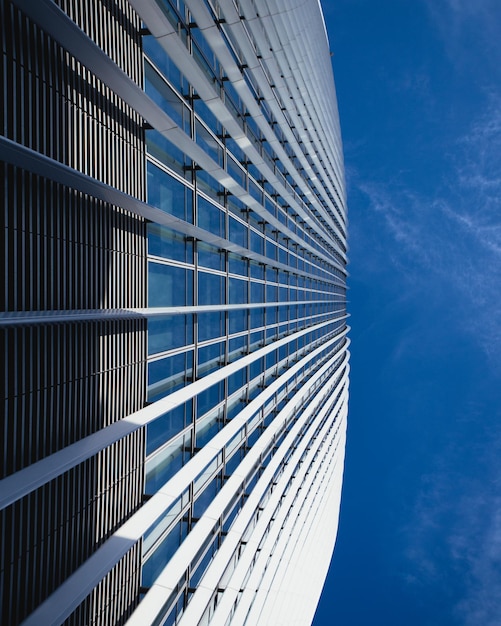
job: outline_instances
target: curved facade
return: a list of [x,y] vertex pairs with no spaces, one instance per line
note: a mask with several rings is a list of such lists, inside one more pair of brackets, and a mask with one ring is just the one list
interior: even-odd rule
[[343,471],[349,374],[346,302],[346,207],[341,140],[327,34],[318,1],[254,0],[0,0],[4,71],[0,149],[5,186],[6,277],[1,324],[6,416],[0,494],[2,541],[2,622],[35,624],[310,624],[313,618],[335,542]]

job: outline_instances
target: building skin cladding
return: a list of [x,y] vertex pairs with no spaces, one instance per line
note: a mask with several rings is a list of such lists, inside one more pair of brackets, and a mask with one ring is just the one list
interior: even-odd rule
[[343,471],[349,375],[346,302],[346,208],[341,140],[327,36],[318,0],[36,0],[0,0],[2,49],[0,165],[4,182],[4,285],[0,321],[4,410],[0,456],[1,622],[35,624],[310,624],[313,618],[335,542]]

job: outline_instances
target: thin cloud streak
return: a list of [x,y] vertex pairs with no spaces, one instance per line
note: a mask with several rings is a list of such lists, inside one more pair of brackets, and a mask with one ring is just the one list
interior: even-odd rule
[[[349,180],[353,191],[366,196],[369,207],[366,217],[374,234],[384,230],[384,236],[375,236],[371,242],[354,239],[370,257],[365,263],[374,268],[385,268],[387,251],[384,242],[390,236],[397,245],[388,246],[395,251],[390,260],[394,274],[401,277],[404,290],[420,291],[423,296],[431,297],[429,289],[435,289],[446,300],[463,332],[472,338],[488,357],[494,372],[501,373],[501,173],[499,157],[501,153],[501,94],[490,92],[486,109],[471,125],[468,133],[458,138],[451,153],[448,178],[432,198],[395,182],[360,181],[353,171]],[[490,421],[492,432],[482,432],[475,443],[466,438],[468,449],[452,443],[440,453],[423,479],[412,522],[403,532],[407,546],[406,555],[409,569],[402,577],[414,590],[422,587],[441,588],[451,599],[450,614],[452,623],[468,626],[498,626],[501,603],[501,466],[501,426],[494,416]],[[474,479],[451,469],[464,467],[460,460],[476,446],[482,472]],[[463,430],[470,432],[481,426],[482,416],[475,414],[475,407],[465,407],[464,419],[476,423]],[[437,538],[444,536],[444,528],[448,528],[448,540],[438,548],[443,552],[437,555]],[[412,350],[405,342],[399,348],[399,359]],[[451,10],[468,11],[460,2],[450,2]],[[462,581],[452,592],[446,587],[451,579]],[[439,333],[445,320],[433,320]],[[445,562],[455,577],[443,571]]]
[[[490,72],[500,73],[501,49],[501,40],[499,36],[501,21],[501,15],[498,0],[477,0],[473,2],[469,0],[426,0],[425,3],[434,25],[443,40],[445,50],[450,60],[456,69],[460,73],[475,66],[477,59],[471,56],[472,48],[480,51],[484,65],[488,66]],[[470,41],[475,43],[475,46],[467,45]]]
[[[367,219],[374,223],[373,232],[382,227],[397,243],[398,257],[394,253],[390,261],[396,270],[413,285],[420,284],[424,288],[432,283],[455,295],[454,304],[457,308],[456,318],[462,323],[463,330],[474,336],[491,359],[501,368],[501,293],[498,287],[501,282],[501,178],[498,156],[501,152],[501,107],[496,106],[501,99],[493,98],[488,110],[472,126],[471,131],[457,142],[458,147],[448,183],[433,199],[391,183],[357,181],[352,172],[351,185],[368,198],[370,209]],[[383,259],[386,251],[374,240],[371,254]],[[436,280],[430,281],[431,274]]]

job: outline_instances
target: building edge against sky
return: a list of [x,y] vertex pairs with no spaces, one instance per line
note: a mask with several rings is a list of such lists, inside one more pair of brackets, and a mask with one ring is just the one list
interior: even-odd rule
[[4,180],[5,284],[1,318],[4,406],[0,492],[1,623],[54,624],[310,624],[313,618],[335,543],[343,472],[349,375],[346,302],[346,206],[341,140],[328,41],[318,0],[36,0],[0,0],[2,71],[0,163]]

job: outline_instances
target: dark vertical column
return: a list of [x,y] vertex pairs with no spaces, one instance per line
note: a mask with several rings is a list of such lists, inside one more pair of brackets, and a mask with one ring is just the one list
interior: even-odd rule
[[[5,477],[143,407],[145,402],[146,366],[146,329],[144,320],[119,320],[23,326],[2,330],[0,339],[2,418],[0,444],[0,477]],[[119,208],[102,202],[18,168],[0,162],[3,201],[2,224],[1,311],[20,311],[146,307],[146,231],[144,221]],[[10,139],[139,198],[145,199],[144,136],[141,119],[78,61],[62,49],[7,0],[0,0],[0,38],[2,42],[0,113],[1,132]],[[1,623],[16,624],[29,614],[142,504],[144,459],[144,431],[138,431],[0,512]],[[125,0],[58,0],[58,4],[134,80],[142,86],[142,56],[139,18]],[[135,546],[67,621],[74,624],[118,624],[126,619],[139,599],[140,545]]]

